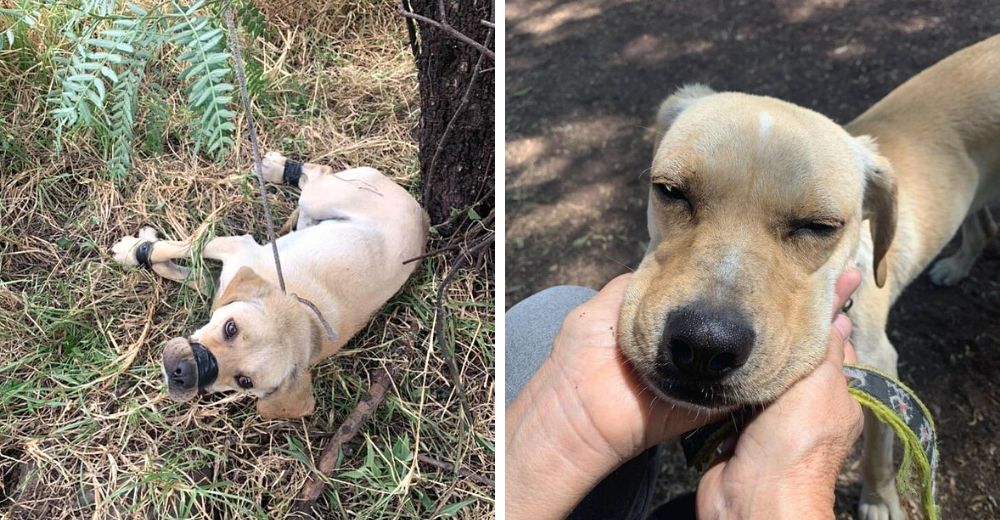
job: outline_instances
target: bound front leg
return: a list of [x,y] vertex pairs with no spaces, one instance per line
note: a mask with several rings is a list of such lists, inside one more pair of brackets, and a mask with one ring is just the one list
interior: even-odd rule
[[[865,410],[862,459],[863,486],[861,500],[859,506],[859,519],[864,520],[900,520],[904,518],[901,508],[895,481],[896,471],[893,459],[893,443],[896,437],[891,428],[882,423],[869,411]],[[892,377],[897,376],[897,353],[883,332],[880,334],[874,349],[865,348],[865,357],[861,356],[861,348],[859,348],[859,357],[861,362],[878,368]]]
[[175,264],[172,260],[186,256],[190,251],[190,247],[180,242],[171,242],[159,240],[157,233],[153,228],[147,226],[140,229],[136,236],[126,236],[113,245],[111,251],[114,259],[120,264],[130,266],[142,266],[165,278],[187,285],[193,289],[204,294],[208,285],[198,277],[192,277],[190,269]]
[[[209,286],[208,281],[196,276],[191,276],[191,270],[173,263],[177,259],[191,258],[196,248],[192,240],[180,241],[159,240],[156,230],[148,226],[141,229],[136,236],[125,236],[112,246],[111,250],[114,260],[123,265],[145,267],[165,278],[185,284],[202,293],[206,293]],[[207,242],[202,251],[202,257],[223,262],[252,246],[257,245],[249,235],[235,237],[216,237]]]

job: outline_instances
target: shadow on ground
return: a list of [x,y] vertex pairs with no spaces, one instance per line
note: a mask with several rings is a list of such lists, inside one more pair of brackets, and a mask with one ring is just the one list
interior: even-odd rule
[[[962,2],[922,1],[777,0],[773,2],[725,1],[513,1],[507,3],[506,306],[546,286],[569,283],[597,287],[637,263],[645,246],[645,174],[652,152],[650,124],[656,106],[671,90],[686,82],[703,82],[719,90],[737,90],[783,98],[847,122],[906,79],[950,53],[1000,31],[1000,3],[984,0]],[[992,243],[967,281],[955,288],[935,289],[922,276],[908,289],[890,317],[889,335],[900,352],[900,374],[929,404],[941,430],[942,465],[938,485],[943,518],[984,518],[1000,514],[1000,470],[995,438],[1000,428],[1000,389],[994,383],[1000,373],[1000,247]],[[850,518],[860,490],[856,459],[850,460],[837,493],[838,515]],[[693,486],[697,476],[668,463],[661,498]]]

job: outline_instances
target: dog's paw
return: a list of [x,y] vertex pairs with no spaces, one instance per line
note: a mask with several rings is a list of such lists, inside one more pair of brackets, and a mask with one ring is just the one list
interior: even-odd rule
[[905,519],[900,506],[898,495],[892,487],[892,491],[881,495],[869,492],[867,489],[863,489],[861,501],[858,510],[858,516],[859,520],[903,520]]
[[135,255],[136,248],[143,242],[149,241],[154,242],[158,240],[157,232],[152,227],[146,226],[139,230],[136,237],[129,235],[122,238],[113,245],[111,249],[111,253],[114,260],[120,264],[128,266],[138,266],[138,262]]
[[967,277],[971,268],[971,264],[953,256],[939,260],[933,265],[928,274],[929,278],[935,285],[942,286],[954,286]]
[[279,152],[273,151],[268,151],[262,159],[262,171],[265,181],[278,184],[283,183],[284,166],[287,158]]

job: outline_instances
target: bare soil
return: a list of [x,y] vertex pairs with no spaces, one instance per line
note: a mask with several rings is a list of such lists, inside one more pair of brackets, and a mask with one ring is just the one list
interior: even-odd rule
[[[570,283],[596,287],[639,262],[647,238],[644,221],[646,172],[652,151],[649,127],[658,102],[673,89],[687,82],[702,82],[720,90],[736,90],[779,97],[819,111],[843,124],[908,78],[947,55],[1000,31],[1000,4],[986,0],[947,2],[938,0],[850,2],[846,0],[706,1],[511,1],[507,3],[507,172],[506,306],[546,286]],[[936,288],[923,275],[904,294],[890,316],[889,335],[900,353],[900,376],[928,403],[939,425],[941,457],[938,486],[942,518],[992,518],[1000,514],[1000,460],[995,439],[1000,428],[1000,385],[993,384],[1000,372],[1000,243],[992,242],[968,279],[954,288]],[[861,489],[856,456],[848,462],[837,490],[837,516],[851,518]],[[697,477],[674,456],[666,465],[660,499],[694,487]],[[913,500],[908,500],[912,518],[919,517]]]

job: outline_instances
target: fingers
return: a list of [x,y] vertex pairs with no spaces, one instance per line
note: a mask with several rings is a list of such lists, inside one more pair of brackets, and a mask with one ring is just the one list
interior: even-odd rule
[[861,282],[861,273],[857,268],[852,266],[846,269],[839,277],[835,285],[834,307],[833,312],[838,313],[843,308],[853,292],[857,289]]
[[850,341],[846,341],[844,345],[844,360],[843,360],[845,364],[857,364],[858,360],[855,350],[852,343]]

